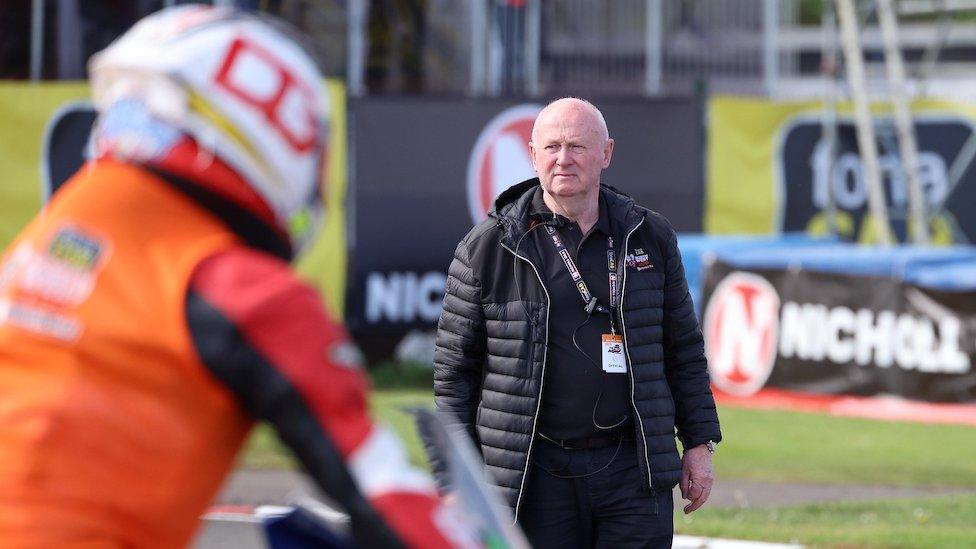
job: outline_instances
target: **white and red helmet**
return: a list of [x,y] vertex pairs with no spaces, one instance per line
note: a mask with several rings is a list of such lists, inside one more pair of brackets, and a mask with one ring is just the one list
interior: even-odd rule
[[[93,97],[97,110],[102,114],[118,103],[135,100],[154,118],[194,139],[198,145],[224,162],[252,187],[274,214],[279,228],[289,232],[296,216],[301,215],[319,191],[328,136],[328,104],[323,77],[312,58],[284,25],[265,17],[226,7],[184,5],[163,10],[143,19],[111,45],[91,58],[89,66]],[[152,154],[135,145],[127,152],[133,156]]]

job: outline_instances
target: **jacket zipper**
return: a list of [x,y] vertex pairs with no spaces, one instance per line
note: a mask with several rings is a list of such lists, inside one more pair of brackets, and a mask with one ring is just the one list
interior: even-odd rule
[[[634,396],[636,385],[633,372],[633,364],[630,357],[624,311],[624,301],[626,282],[626,265],[625,260],[620,262],[622,272],[621,277],[621,285],[619,307],[621,327],[621,333],[624,340],[624,347],[628,364],[628,373],[630,377],[631,387],[631,400],[635,415],[635,422],[639,427],[641,438],[643,452],[649,487],[652,492],[654,491],[652,476],[647,451],[647,444],[642,422],[639,413]],[[622,255],[626,255],[630,237],[640,226],[643,222],[643,217],[640,223],[636,224],[628,233],[625,238],[623,244]]]
[[[523,468],[523,477],[521,482],[514,512],[514,519],[513,524],[517,522],[518,515],[528,473],[528,467],[531,461],[531,455],[537,430],[537,424],[539,413],[545,376],[545,370],[547,358],[548,346],[548,334],[550,302],[551,300],[542,278],[536,267],[528,258],[519,255],[504,244],[500,245],[513,254],[517,259],[521,259],[530,265],[535,273],[546,296],[546,312],[544,350],[536,410],[534,414],[531,436],[525,464]],[[533,358],[530,355],[529,360]]]

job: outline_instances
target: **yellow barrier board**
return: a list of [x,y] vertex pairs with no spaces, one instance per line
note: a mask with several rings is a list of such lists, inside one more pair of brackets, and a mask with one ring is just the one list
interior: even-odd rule
[[325,195],[325,218],[319,234],[312,242],[298,262],[299,273],[319,290],[330,313],[339,319],[344,318],[347,264],[346,229],[347,156],[347,123],[346,92],[344,84],[340,81],[328,79],[327,83],[331,105],[331,121]]
[[[717,95],[708,102],[707,174],[704,229],[709,234],[760,234],[795,231],[823,234],[831,229],[844,239],[871,243],[876,240],[867,206],[867,185],[863,175],[850,103],[838,104],[836,154],[832,157],[823,133],[824,105],[819,102],[787,102]],[[935,243],[976,242],[976,215],[967,207],[976,197],[976,106],[935,100],[916,101],[912,106],[919,153],[919,176],[929,215],[930,233]],[[897,140],[889,108],[885,105],[873,105],[882,177],[892,229],[899,240],[907,241],[908,190],[906,178],[900,164]]]
[[[64,111],[89,99],[88,83],[48,83],[0,82],[0,116],[4,121],[0,129],[0,198],[0,250],[4,249],[29,220],[37,214],[42,204],[43,175],[46,170],[45,141],[49,125]],[[344,309],[345,279],[347,256],[345,242],[345,199],[347,182],[346,95],[342,81],[326,80],[331,104],[331,134],[327,167],[326,211],[324,223],[304,254],[298,261],[298,270],[303,277],[319,290],[330,313],[337,318],[342,318]]]
[[38,212],[41,204],[41,164],[45,130],[52,117],[61,106],[77,101],[87,100],[89,96],[87,83],[51,83],[37,84],[14,82],[0,82],[0,117],[4,121],[0,128],[0,220],[0,249],[5,248],[22,227]]

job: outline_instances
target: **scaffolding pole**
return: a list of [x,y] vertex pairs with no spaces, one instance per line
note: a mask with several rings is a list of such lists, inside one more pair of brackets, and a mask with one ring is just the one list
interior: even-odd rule
[[832,3],[828,2],[824,6],[824,12],[822,16],[822,50],[821,73],[824,78],[825,92],[823,115],[821,127],[821,138],[824,144],[827,159],[828,175],[824,191],[827,233],[835,236],[839,233],[837,223],[837,209],[833,184],[833,168],[836,161],[838,146],[838,131],[837,108],[838,97],[837,82],[838,67],[837,44],[837,29],[836,14]]
[[30,80],[36,82],[41,80],[43,73],[44,41],[44,24],[45,0],[32,0],[31,11],[31,37],[30,60]]
[[540,75],[541,39],[542,30],[541,17],[541,0],[528,0],[526,7],[526,24],[524,30],[524,60],[523,64],[525,89],[528,95],[535,97],[541,94]]
[[879,22],[884,48],[886,70],[894,112],[895,129],[897,133],[901,164],[908,188],[909,216],[907,231],[908,239],[917,244],[929,244],[929,236],[926,206],[920,183],[917,142],[910,108],[903,57],[899,44],[897,28],[897,20],[891,0],[876,0]]
[[644,93],[648,96],[656,96],[662,93],[662,58],[663,54],[662,21],[662,0],[645,0],[645,68]]
[[470,25],[469,30],[471,38],[469,43],[471,44],[469,65],[470,69],[469,88],[470,95],[477,96],[484,95],[487,88],[487,54],[488,41],[486,29],[488,23],[487,14],[488,6],[485,0],[472,0],[468,5],[470,16]]
[[779,0],[764,0],[763,5],[763,78],[765,91],[770,96],[774,96],[777,90],[779,75],[779,8]]
[[357,97],[362,96],[366,92],[365,85],[365,64],[368,53],[368,40],[367,36],[369,0],[352,0],[348,3],[347,12],[347,87],[350,96]]
[[882,186],[877,144],[866,86],[866,81],[862,50],[858,34],[858,23],[853,0],[836,0],[838,16],[841,29],[841,38],[845,57],[848,80],[854,105],[857,138],[865,181],[868,188],[868,200],[869,210],[878,243],[885,245],[892,245],[892,239],[884,190]]

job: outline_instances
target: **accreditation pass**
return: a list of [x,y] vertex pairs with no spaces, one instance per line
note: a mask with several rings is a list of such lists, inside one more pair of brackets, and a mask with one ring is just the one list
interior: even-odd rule
[[623,340],[622,335],[616,334],[602,334],[602,367],[605,372],[610,373],[627,373],[627,368],[625,354],[623,351]]

